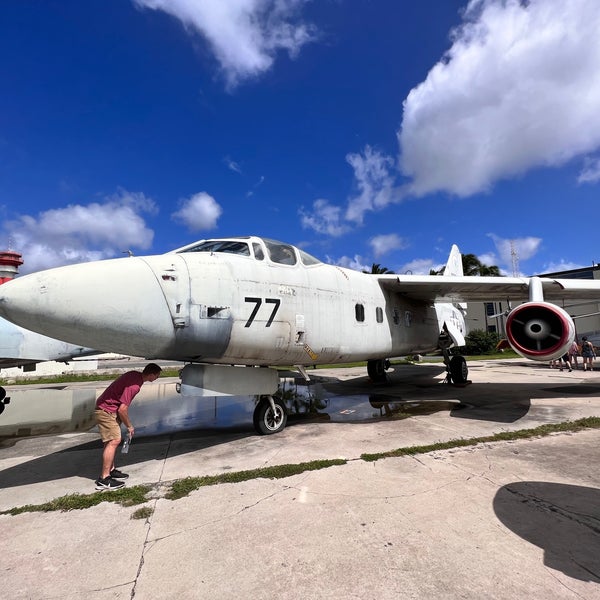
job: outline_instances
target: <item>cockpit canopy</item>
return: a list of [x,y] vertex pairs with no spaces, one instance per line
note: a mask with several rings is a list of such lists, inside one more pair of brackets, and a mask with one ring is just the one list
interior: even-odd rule
[[229,253],[253,258],[258,261],[264,261],[266,256],[273,263],[285,265],[295,265],[300,263],[306,266],[322,264],[319,260],[300,249],[288,244],[267,238],[249,237],[203,240],[173,251],[177,253],[199,252],[222,253]]

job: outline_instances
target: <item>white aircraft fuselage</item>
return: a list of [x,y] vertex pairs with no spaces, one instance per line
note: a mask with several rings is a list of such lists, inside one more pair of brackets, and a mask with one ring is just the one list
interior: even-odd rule
[[[449,303],[420,302],[381,286],[376,276],[322,263],[291,246],[258,238],[237,238],[226,251],[194,251],[194,245],[167,254],[143,257],[134,257],[74,265],[28,275],[8,284],[6,291],[11,291],[10,318],[44,334],[71,342],[121,353],[151,358],[222,364],[257,365],[307,365],[377,359],[437,349],[444,322],[450,323],[464,336],[465,326],[461,310]],[[276,251],[288,251],[291,264],[277,262]]]

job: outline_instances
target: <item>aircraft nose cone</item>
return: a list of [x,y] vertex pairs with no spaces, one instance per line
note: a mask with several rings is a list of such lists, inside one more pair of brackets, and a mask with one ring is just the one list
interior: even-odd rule
[[165,345],[169,344],[173,334],[173,325],[168,308],[155,275],[144,261],[134,258],[125,258],[67,266],[23,276],[0,286],[0,314],[10,321],[33,331],[62,340],[96,349],[148,357]]

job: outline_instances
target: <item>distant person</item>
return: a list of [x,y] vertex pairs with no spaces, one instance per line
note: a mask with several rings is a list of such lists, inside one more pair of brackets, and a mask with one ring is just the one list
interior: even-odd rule
[[572,372],[572,369],[569,358],[569,354],[567,351],[559,360],[558,362],[560,371],[563,371],[563,364],[565,369],[567,367],[569,372]]
[[583,370],[587,372],[588,368],[591,372],[593,369],[593,360],[596,356],[593,344],[584,336],[582,339],[582,348],[581,353],[583,360]]
[[162,370],[156,363],[148,363],[142,371],[132,371],[126,372],[109,385],[96,401],[95,417],[101,438],[104,445],[102,459],[102,470],[100,478],[95,481],[97,490],[114,490],[122,487],[126,484],[120,480],[127,479],[129,475],[116,469],[114,464],[116,451],[121,441],[121,422],[125,425],[131,438],[134,433],[134,428],[130,420],[128,412],[129,406],[145,382],[153,382],[158,378]]
[[578,360],[580,350],[576,340],[574,340],[568,351],[569,356],[571,363],[571,368],[579,369]]

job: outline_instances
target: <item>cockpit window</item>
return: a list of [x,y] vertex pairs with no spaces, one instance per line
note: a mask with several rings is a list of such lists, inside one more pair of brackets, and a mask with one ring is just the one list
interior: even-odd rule
[[250,251],[247,243],[238,241],[222,240],[207,240],[181,251],[182,253],[191,252],[215,252],[236,254],[246,256],[250,256]]
[[275,263],[289,265],[295,265],[297,262],[297,258],[293,247],[273,240],[264,240],[266,246],[271,260]]
[[303,264],[307,266],[312,265],[319,264],[322,262],[321,261],[300,249],[298,249],[301,259]]
[[260,244],[253,241],[252,245],[254,253],[255,258],[258,260],[264,260],[264,253],[262,248]]

